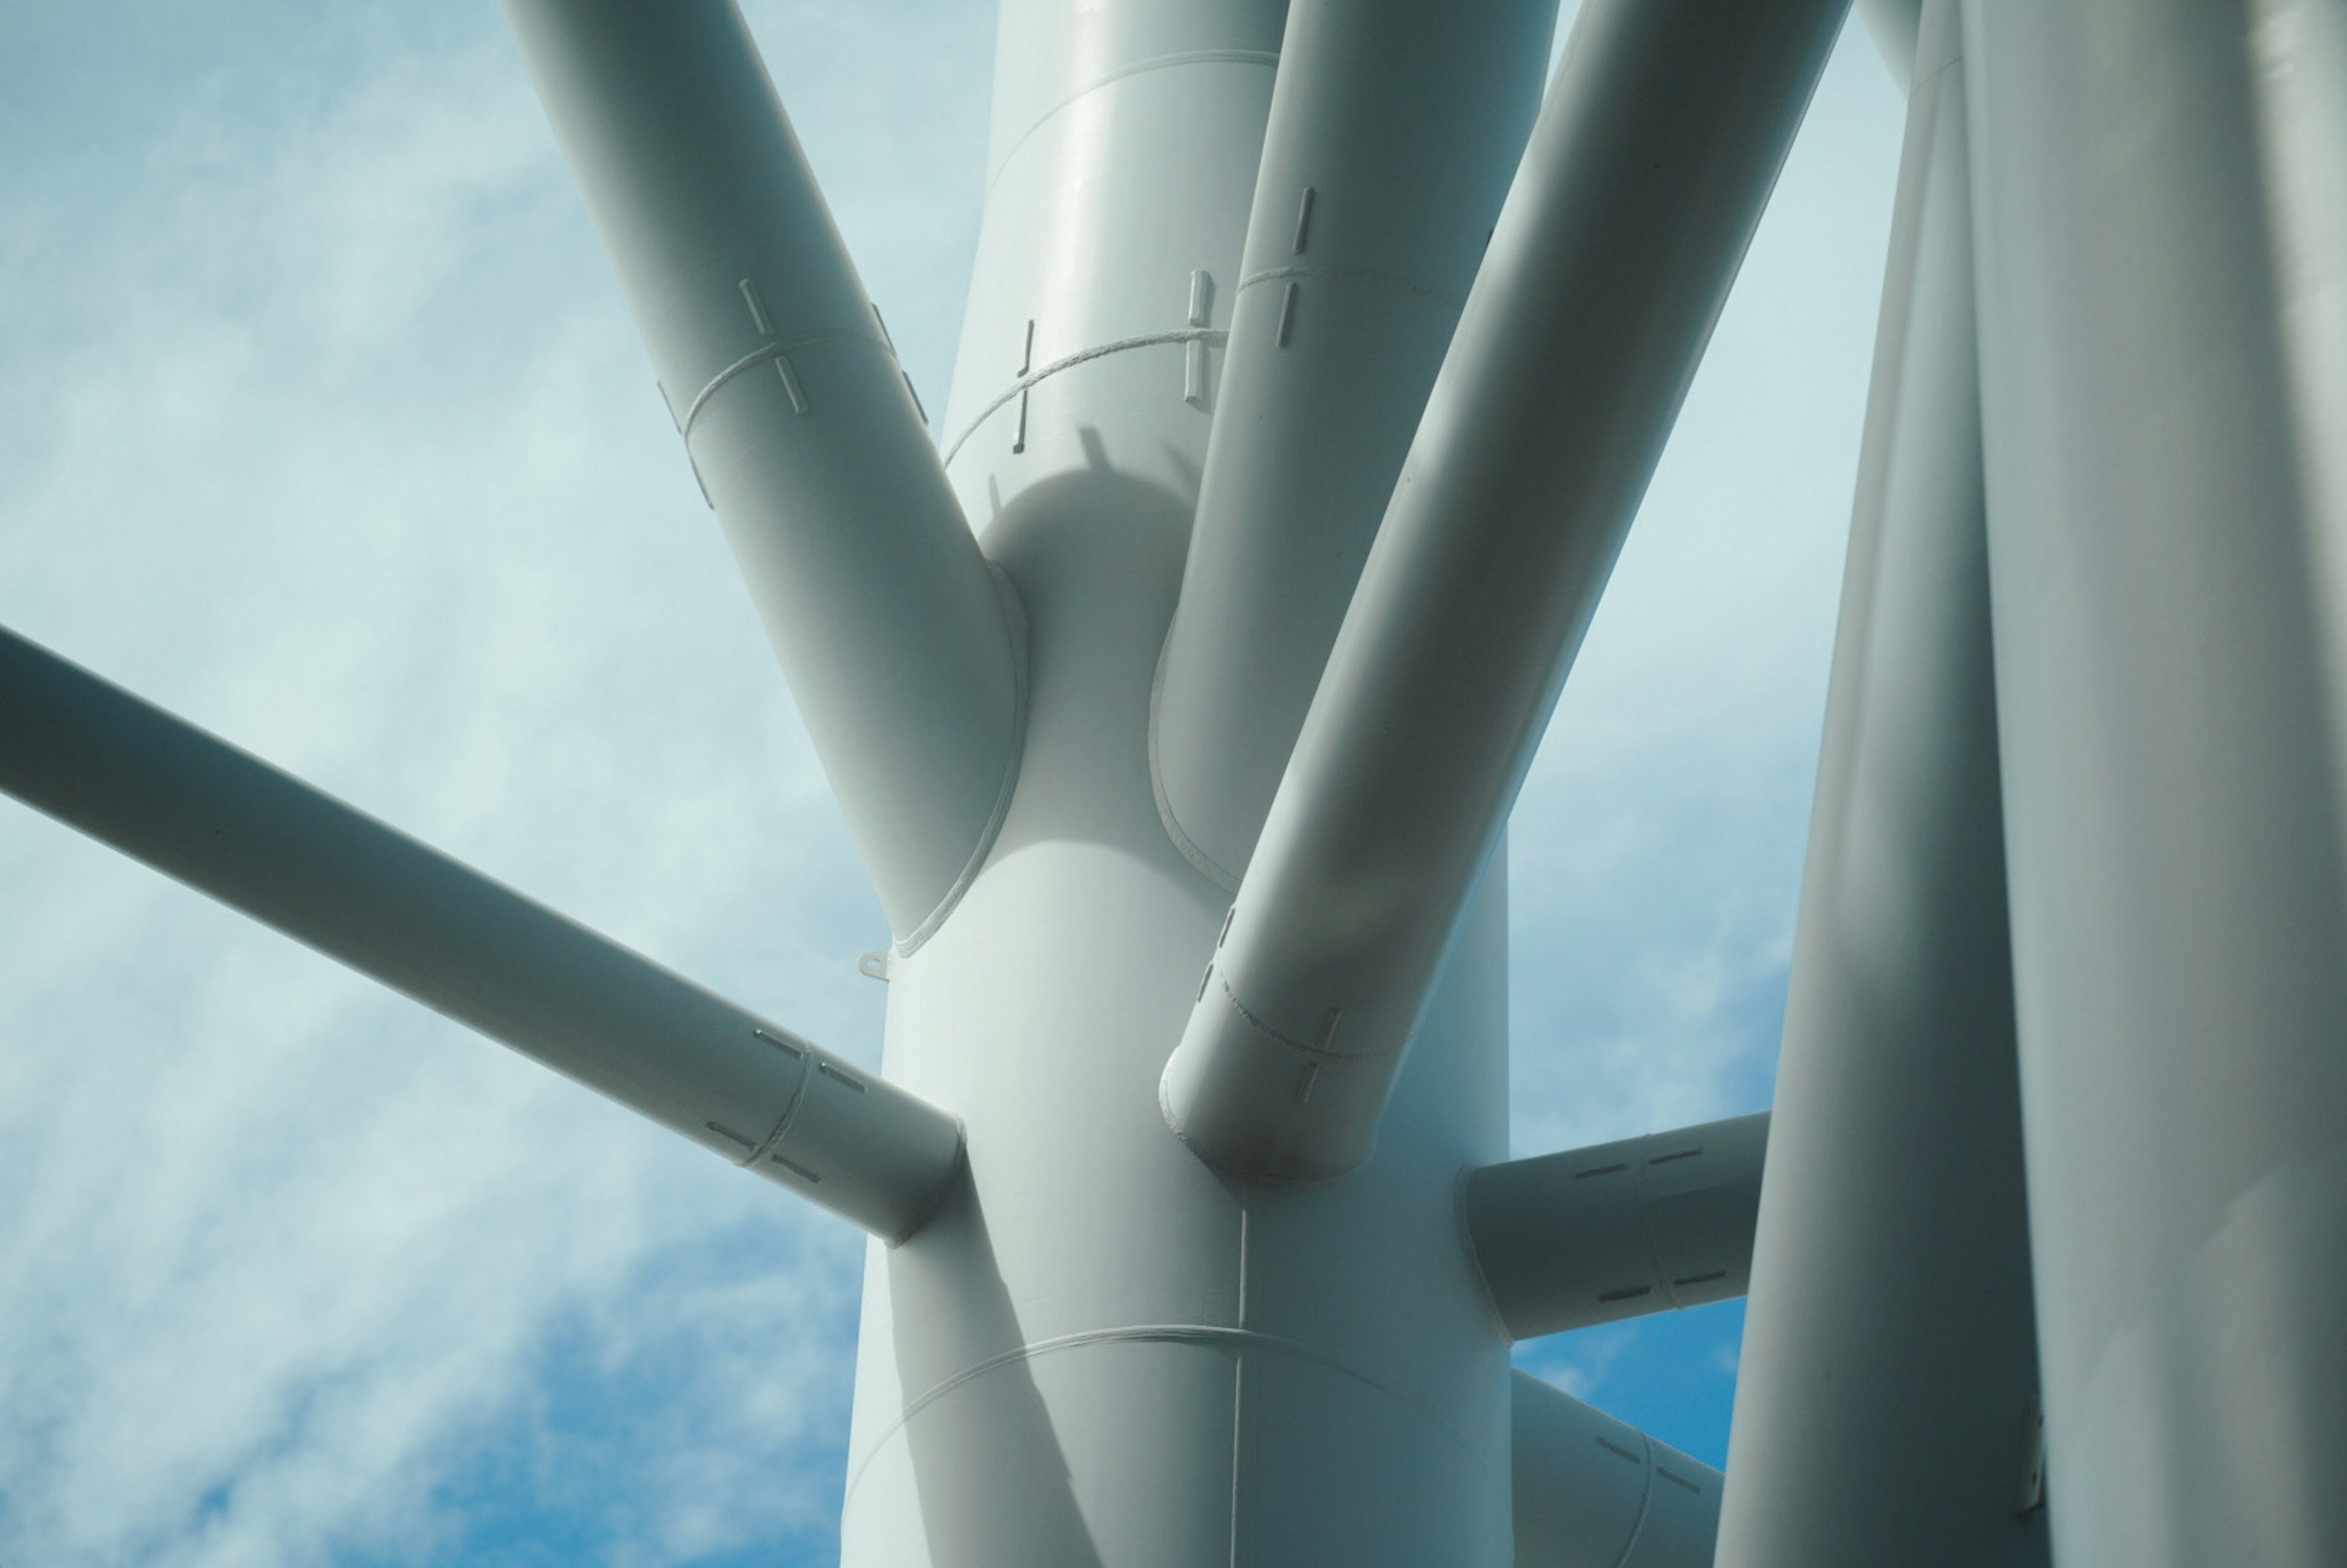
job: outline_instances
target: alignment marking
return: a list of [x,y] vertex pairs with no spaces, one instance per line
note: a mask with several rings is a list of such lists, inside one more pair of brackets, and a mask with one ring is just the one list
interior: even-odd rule
[[1227,332],[1219,329],[1184,328],[1119,340],[1083,350],[1051,363],[1020,378],[981,408],[945,448],[942,461],[948,466],[969,437],[989,417],[1040,382],[1074,366],[1120,352],[1161,344],[1199,342],[1214,344],[1227,341]]

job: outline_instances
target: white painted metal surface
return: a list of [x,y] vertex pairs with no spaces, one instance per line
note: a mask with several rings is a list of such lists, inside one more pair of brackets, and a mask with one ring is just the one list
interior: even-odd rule
[[1517,1471],[1514,1499],[1515,1568],[1707,1568],[1720,1510],[1721,1473],[1535,1378],[1519,1372],[1513,1376],[1512,1426]]
[[1238,277],[1225,280],[1232,331],[1174,629],[1167,639],[1151,714],[1152,766],[1166,832],[1212,881],[1235,891],[1278,784],[1538,110],[1556,8],[1553,0],[1501,0],[1460,9],[1410,0],[1297,0],[1289,12],[1290,59],[1279,74]]
[[1481,1168],[1460,1186],[1460,1208],[1480,1276],[1505,1327],[1518,1339],[1741,1296],[1748,1283],[1769,1116],[1766,1112]]
[[2347,1560],[2347,878],[2342,873],[2342,685],[2324,623],[2341,611],[2332,521],[2315,501],[2332,443],[2291,364],[2327,351],[2285,303],[2335,294],[2342,277],[2291,275],[2278,265],[2263,97],[2276,83],[2251,46],[2262,7],[2152,0],[2051,6],[1986,0],[1965,8],[1997,694],[2038,1320],[2044,1366],[2055,1557],[2067,1568],[2247,1562],[2313,1565]]
[[1275,1179],[1327,1180],[1352,1171],[1373,1149],[1396,1074],[1484,868],[1842,16],[1838,0],[1766,0],[1732,12],[1672,0],[1591,0],[1579,17],[1236,900],[1163,1089],[1168,1122],[1206,1159]]
[[645,6],[631,0],[511,0],[505,8],[635,316],[704,494],[717,512],[900,943],[915,945],[950,911],[1007,804],[1018,759],[1018,618],[969,537],[884,324],[861,286],[736,9],[722,0]]
[[[507,0],[680,426],[856,831],[895,932],[884,1083],[17,639],[0,634],[0,786],[657,1119],[872,1230],[842,1550],[848,1568],[1294,1564],[1695,1568],[1720,1564],[2043,1562],[2050,1532],[2064,1566],[2347,1561],[2347,12],[2334,0],[1865,1],[1913,106],[1777,1113],[1505,1163],[1506,813],[1842,13],[1837,0],[1588,0],[1485,255],[1481,240],[1538,84],[1545,0],[1456,9],[1409,0],[1006,0],[979,257],[937,446],[729,0]],[[1733,1483],[1508,1366],[1510,1338],[1729,1294],[1755,1281]],[[2030,1417],[2043,1344],[2046,1450]]]
[[1719,1550],[1720,1568],[1979,1568],[2046,1563],[2046,1529],[1998,772],[1961,52],[1954,5],[1931,0],[1913,84],[1778,1074],[1772,1143],[1755,1249]]

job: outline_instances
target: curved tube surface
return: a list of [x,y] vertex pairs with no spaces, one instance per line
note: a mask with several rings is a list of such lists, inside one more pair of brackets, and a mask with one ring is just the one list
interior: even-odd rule
[[935,1210],[960,1166],[960,1132],[954,1121],[897,1088],[12,633],[0,630],[0,790],[499,1041],[892,1242],[907,1236]]
[[1160,1096],[1169,1124],[1205,1160],[1258,1176],[1319,1181],[1348,1173],[1368,1155],[1400,1061],[1449,954],[1840,25],[1846,0],[1594,0],[1583,10],[1449,352],[1188,1025],[1165,1070]]

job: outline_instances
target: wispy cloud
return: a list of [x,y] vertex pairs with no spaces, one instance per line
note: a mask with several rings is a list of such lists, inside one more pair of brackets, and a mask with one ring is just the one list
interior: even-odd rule
[[[854,954],[886,939],[815,763],[651,388],[648,370],[509,46],[487,14],[392,48],[365,15],[287,21],[258,6],[227,17],[214,54],[146,62],[160,111],[124,134],[100,104],[12,148],[12,209],[0,406],[26,415],[0,441],[0,618],[93,667],[856,1055],[876,1050],[878,988],[855,975]],[[49,825],[13,809],[0,822],[0,1131],[14,1153],[0,1186],[0,1560],[66,1564],[495,1559],[551,1529],[611,1561],[702,1561],[794,1542],[819,1559],[835,1525],[860,1242],[565,1084]],[[899,250],[936,300],[898,318],[949,320],[960,288],[933,231],[897,232],[953,174],[953,106],[982,106],[982,84],[896,114],[937,166],[897,170],[891,205],[843,204],[842,222],[877,250]],[[819,84],[801,107],[835,144],[875,112],[846,81]],[[271,76],[309,66],[329,81],[304,92]]]

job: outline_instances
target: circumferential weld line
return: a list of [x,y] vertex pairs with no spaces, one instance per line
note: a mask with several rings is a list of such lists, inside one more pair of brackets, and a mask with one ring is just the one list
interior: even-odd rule
[[1180,52],[1133,62],[1096,77],[1043,111],[1015,139],[987,174],[987,189],[989,192],[1025,143],[1046,123],[1092,93],[1132,77],[1165,69],[1204,65],[1233,64],[1276,68],[1279,58],[1277,52],[1239,49],[1208,49]]
[[846,329],[835,329],[808,333],[786,340],[766,343],[719,371],[693,398],[679,425],[681,431],[689,443],[694,423],[713,395],[725,384],[760,364],[802,348],[825,343],[857,341],[868,343],[895,357],[887,343],[869,333]]
[[[1400,1054],[1408,1048],[1409,1040],[1390,1050],[1344,1051],[1307,1043],[1286,1036],[1249,1009],[1238,999],[1226,973],[1220,973],[1221,989],[1230,1006],[1248,1026],[1272,1041],[1309,1059],[1320,1061],[1368,1061],[1390,1058]],[[1209,975],[1218,974],[1215,969],[1210,968]]]
[[1116,353],[1155,345],[1200,342],[1214,344],[1227,342],[1227,333],[1225,329],[1186,327],[1118,340],[1082,350],[1052,362],[1020,378],[985,405],[944,448],[941,462],[950,464],[969,439],[990,416],[1041,382],[1063,371]]
[[752,1030],[753,1036],[780,1050],[795,1060],[805,1055],[807,1049],[804,1044],[782,1038],[760,1027],[753,1027]]
[[1407,275],[1377,269],[1355,266],[1296,264],[1265,269],[1243,277],[1238,286],[1240,293],[1258,285],[1276,282],[1309,279],[1374,283],[1457,309],[1463,309],[1464,296],[1445,291]]
[[1178,1323],[1143,1324],[1081,1331],[1012,1347],[948,1375],[921,1393],[907,1398],[897,1416],[876,1437],[852,1470],[846,1490],[853,1495],[874,1458],[918,1412],[968,1383],[1003,1368],[1051,1354],[1119,1343],[1168,1343],[1225,1348],[1234,1352],[1258,1352],[1314,1365],[1353,1380],[1407,1407],[1466,1453],[1481,1460],[1491,1457],[1438,1409],[1335,1355],[1298,1341],[1243,1327]]

